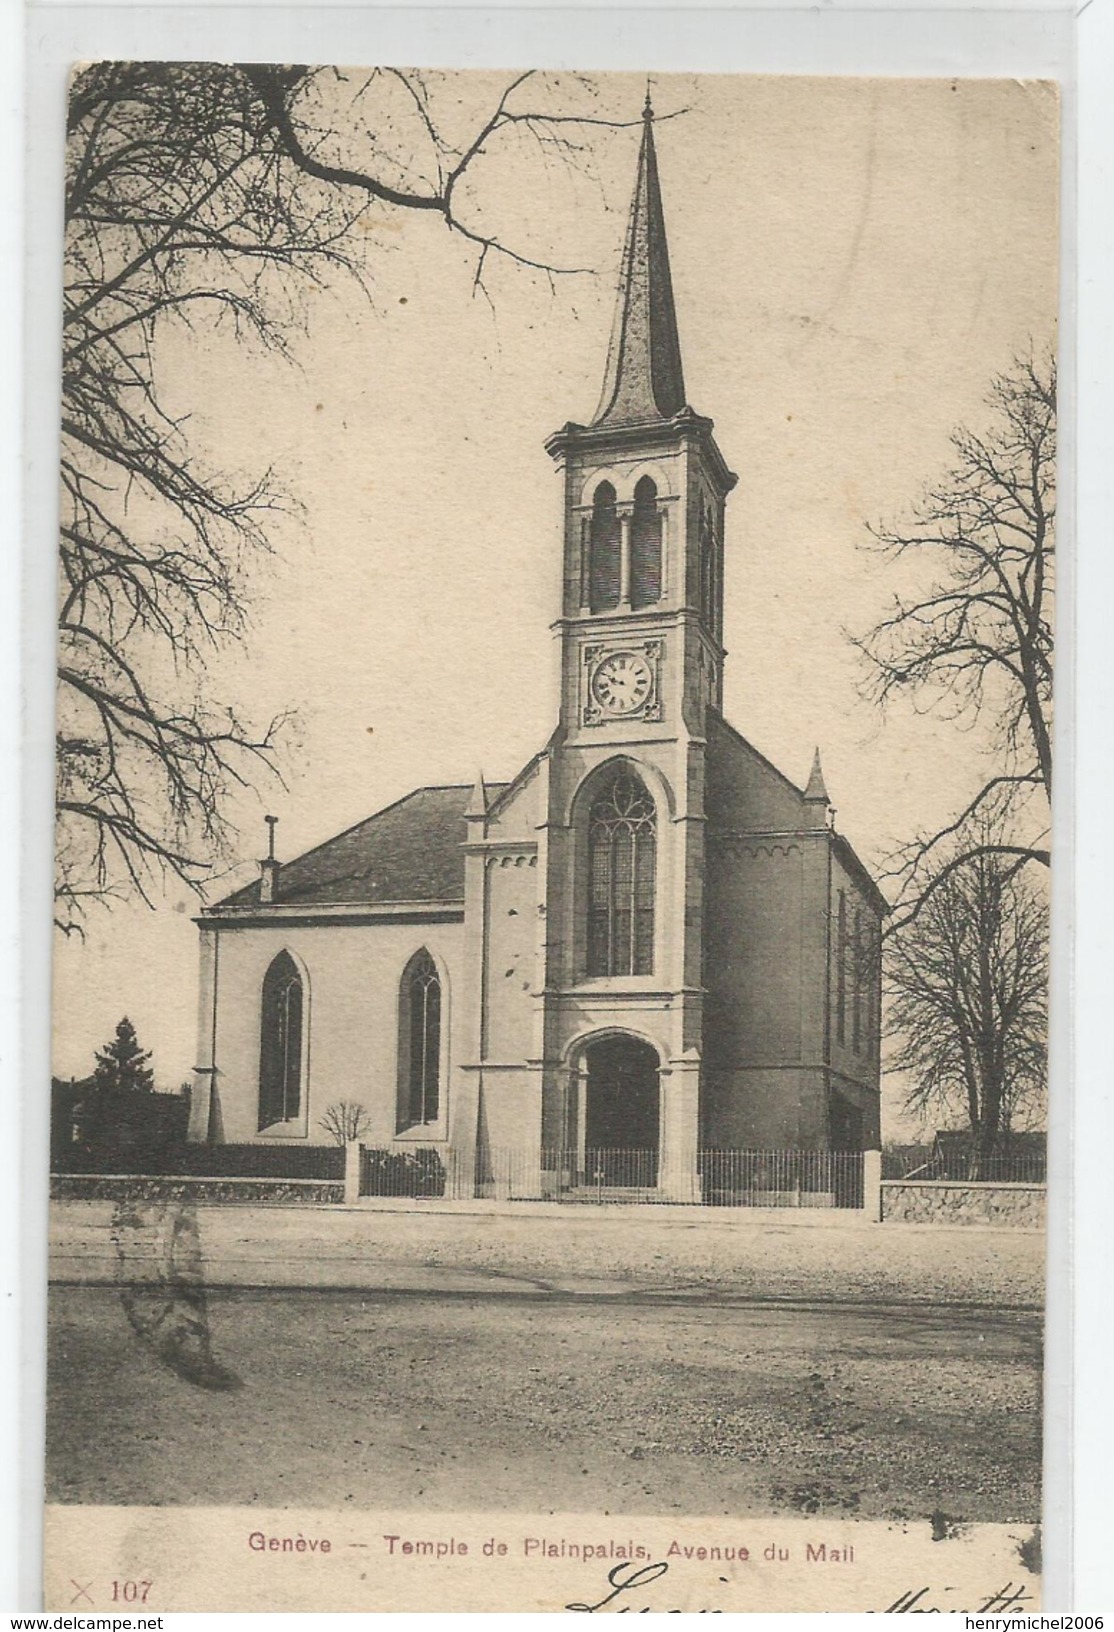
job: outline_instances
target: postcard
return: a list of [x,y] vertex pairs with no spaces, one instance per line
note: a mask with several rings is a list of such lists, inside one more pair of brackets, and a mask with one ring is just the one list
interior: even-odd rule
[[1030,1610],[1039,1607],[1060,97],[1054,82],[529,72],[99,61],[75,67],[69,94],[62,385],[46,1603],[53,1612],[275,1611]]

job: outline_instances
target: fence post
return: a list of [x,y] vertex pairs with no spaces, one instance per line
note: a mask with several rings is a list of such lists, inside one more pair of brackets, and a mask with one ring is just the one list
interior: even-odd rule
[[868,1149],[863,1152],[863,1207],[866,1218],[872,1222],[882,1222],[882,1191],[881,1187],[882,1167],[882,1158],[880,1149]]
[[657,1183],[659,1199],[679,1203],[694,1203],[700,1201],[700,1186],[698,1178],[699,1062],[686,1058],[663,1073],[661,1131]]
[[475,1195],[475,1178],[476,1160],[474,1144],[461,1149],[451,1146],[445,1153],[446,1178],[445,1189],[445,1200],[472,1200]]
[[360,1199],[363,1144],[358,1140],[350,1138],[345,1145],[344,1205],[353,1205]]

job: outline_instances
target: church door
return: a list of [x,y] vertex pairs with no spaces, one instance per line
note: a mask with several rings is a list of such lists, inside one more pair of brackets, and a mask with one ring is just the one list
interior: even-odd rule
[[611,1186],[656,1186],[659,1139],[659,1075],[657,1054],[650,1045],[628,1036],[604,1039],[588,1048],[585,1059],[587,1078],[585,1117],[585,1180]]

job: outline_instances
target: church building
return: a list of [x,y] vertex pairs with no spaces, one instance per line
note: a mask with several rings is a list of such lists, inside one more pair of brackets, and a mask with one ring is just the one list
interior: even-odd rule
[[564,523],[560,717],[549,742],[508,782],[423,787],[293,861],[264,860],[259,878],[201,914],[200,1042],[190,1137],[203,1142],[329,1143],[321,1117],[341,1100],[364,1108],[363,1143],[388,1152],[436,1149],[456,1196],[478,1195],[502,1162],[514,1195],[543,1198],[602,1181],[677,1201],[699,1200],[701,1166],[711,1152],[862,1150],[879,1144],[879,933],[886,902],[848,842],[835,830],[818,752],[803,790],[765,759],[722,715],[725,512],[735,481],[706,419],[687,404],[650,113],[647,107],[601,402],[590,424],[567,423],[545,444],[559,474]]

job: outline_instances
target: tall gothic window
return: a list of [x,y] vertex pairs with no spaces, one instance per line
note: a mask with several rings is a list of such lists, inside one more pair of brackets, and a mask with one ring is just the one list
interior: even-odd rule
[[442,1001],[441,981],[429,952],[423,948],[410,961],[403,975],[401,997],[399,1109],[398,1122],[399,1129],[438,1122],[440,1111],[440,1073]]
[[589,878],[587,968],[588,976],[636,975],[653,973],[656,848],[656,818],[654,802],[639,778],[623,769],[612,776],[593,801],[589,814]]
[[617,509],[615,489],[609,481],[599,483],[594,495],[589,537],[589,606],[593,613],[612,609],[620,604],[621,528]]
[[846,898],[844,890],[840,890],[838,894],[836,965],[836,1036],[839,1043],[844,1045],[846,1038],[847,978],[847,963],[848,947]]
[[656,602],[662,597],[662,518],[658,507],[656,486],[650,477],[644,475],[635,486],[631,530],[631,602],[634,610]]
[[863,1030],[864,1052],[870,1060],[874,1057],[877,1034],[876,1007],[877,1003],[876,985],[878,965],[875,925],[868,917],[863,934],[862,962],[863,966]]
[[302,981],[293,959],[284,950],[273,960],[265,975],[262,990],[261,1044],[258,1124],[260,1131],[276,1123],[295,1120],[301,1112],[302,1088],[302,1053],[304,997]]
[[715,532],[711,512],[705,505],[701,510],[699,549],[700,573],[700,608],[705,621],[712,631],[716,631],[718,610],[717,555]]
[[852,968],[852,1048],[857,1054],[861,1049],[864,988],[864,966],[861,910],[856,910],[854,917],[854,928],[851,948]]

